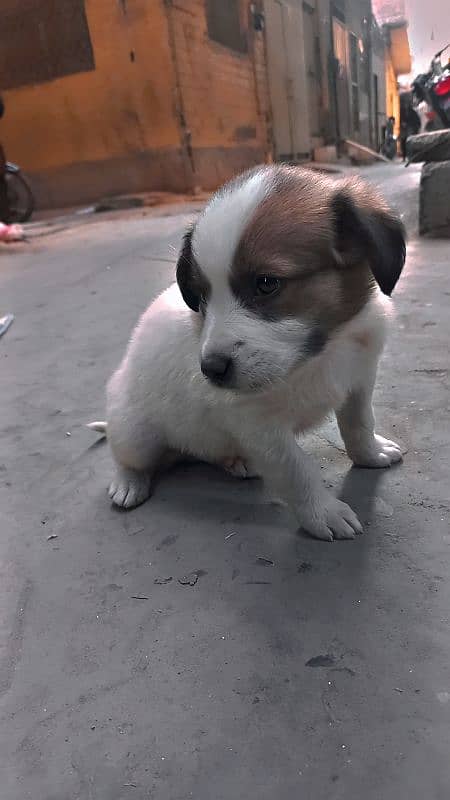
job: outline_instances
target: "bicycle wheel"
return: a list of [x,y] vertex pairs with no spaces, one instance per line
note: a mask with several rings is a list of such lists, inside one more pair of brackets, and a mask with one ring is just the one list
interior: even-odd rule
[[11,224],[16,223],[23,223],[29,221],[34,209],[34,198],[31,190],[23,176],[18,172],[12,172],[6,171],[4,176],[7,188],[7,194],[9,213],[7,222]]

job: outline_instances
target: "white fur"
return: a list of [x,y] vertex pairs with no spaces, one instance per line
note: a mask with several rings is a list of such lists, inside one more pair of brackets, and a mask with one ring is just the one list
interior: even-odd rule
[[[347,506],[334,498],[324,489],[318,472],[296,442],[294,434],[316,425],[333,409],[344,409],[339,416],[342,433],[346,436],[345,398],[355,397],[361,422],[355,417],[352,425],[352,457],[359,463],[382,466],[400,459],[402,454],[397,446],[374,436],[372,422],[366,429],[366,417],[370,418],[372,384],[377,361],[384,339],[385,304],[378,297],[330,342],[319,356],[295,370],[289,377],[266,392],[240,393],[216,387],[206,381],[199,367],[200,321],[184,304],[178,288],[175,283],[153,303],[140,320],[123,362],[108,385],[108,435],[118,466],[118,476],[111,486],[110,495],[117,504],[130,507],[146,499],[151,489],[150,476],[160,459],[168,451],[192,455],[227,467],[242,457],[251,470],[263,475],[297,515],[298,521],[312,534],[320,538],[350,537],[361,530],[358,520]],[[370,338],[370,349],[357,343],[358,335]]]
[[250,220],[253,213],[270,189],[270,178],[265,170],[256,170],[232,188],[226,186],[215,195],[205,209],[196,224],[192,241],[193,250],[204,271],[213,279],[224,282],[234,253],[244,229]]
[[[362,529],[354,512],[324,489],[320,473],[295,440],[297,434],[320,423],[330,411],[335,410],[347,450],[355,463],[373,466],[386,466],[401,459],[400,447],[375,434],[371,400],[378,358],[384,343],[387,303],[378,294],[362,311],[333,335],[319,355],[303,360],[301,345],[308,333],[308,325],[299,318],[270,323],[242,309],[228,287],[227,274],[243,227],[269,188],[264,176],[257,172],[234,190],[218,194],[197,224],[193,238],[193,250],[212,287],[205,318],[187,308],[175,283],[152,303],[139,322],[120,367],[109,382],[107,396],[107,433],[117,465],[117,475],[110,486],[110,496],[117,505],[132,508],[150,495],[153,473],[170,458],[184,453],[223,466],[241,476],[255,471],[289,504],[301,526],[320,539],[351,538]],[[236,375],[232,390],[214,386],[201,374],[200,361],[209,351],[233,356]],[[104,432],[104,423],[93,423],[90,428]]]

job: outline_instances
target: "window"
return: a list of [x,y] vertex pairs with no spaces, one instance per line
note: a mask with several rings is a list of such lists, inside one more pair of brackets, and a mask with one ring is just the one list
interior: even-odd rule
[[25,3],[21,0],[1,0],[0,78],[1,86],[4,90],[48,81],[71,74],[95,69],[94,56],[85,11],[84,0],[29,0]]
[[219,43],[237,52],[245,53],[248,49],[246,37],[241,28],[240,13],[240,4],[239,0],[206,0],[206,10],[208,34],[210,39]]
[[358,55],[358,38],[352,33],[349,34],[350,54],[350,68],[351,90],[352,116],[353,129],[356,133],[360,128],[359,99],[358,65],[359,56]]

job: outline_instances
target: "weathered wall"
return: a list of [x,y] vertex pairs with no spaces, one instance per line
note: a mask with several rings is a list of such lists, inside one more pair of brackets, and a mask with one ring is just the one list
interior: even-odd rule
[[386,58],[388,57],[385,40],[381,30],[373,20],[372,29],[372,73],[377,76],[378,90],[378,112],[376,106],[376,102],[375,91],[373,91],[372,99],[373,105],[373,116],[375,132],[374,139],[374,146],[379,148],[382,141],[382,129],[386,122]]
[[[368,29],[371,13],[371,5],[370,0],[346,0],[345,6],[346,14],[346,26],[350,34],[354,34],[358,41],[356,65],[358,90],[359,118],[359,126],[355,126],[353,116],[351,96],[351,103],[352,137],[366,146],[371,146],[371,128],[372,122],[369,98],[371,92],[369,66],[369,50]],[[363,49],[358,48],[360,42]]]
[[275,153],[280,160],[292,160],[305,158],[311,150],[310,123],[309,116],[312,112],[308,90],[305,62],[304,33],[303,17],[304,13],[302,0],[284,0],[280,2],[265,0],[264,6],[265,10],[267,54],[267,68],[273,114],[273,125]]
[[[2,123],[1,136],[10,158],[18,162],[31,176],[38,199],[45,205],[76,202],[91,199],[102,192],[141,188],[154,184],[161,188],[183,188],[183,175],[178,126],[171,87],[172,67],[164,9],[159,0],[137,0],[118,2],[107,0],[86,0],[86,12],[95,60],[95,71],[85,72],[34,85],[28,85],[5,92],[6,114]],[[20,10],[21,0],[15,3]]]
[[249,9],[250,3],[244,0],[240,4],[241,27],[244,52],[238,52],[213,40],[209,34],[204,0],[179,0],[167,9],[172,22],[173,40],[177,63],[177,74],[180,88],[188,142],[192,148],[193,183],[201,184],[204,188],[213,188],[236,172],[264,160],[268,152],[268,130],[269,110],[263,34],[254,32],[250,23]]
[[[339,134],[345,139],[345,135],[366,145],[370,145],[375,139],[375,125],[371,99],[373,92],[373,68],[371,62],[371,48],[370,29],[371,9],[369,0],[317,0],[321,54],[322,82],[322,127],[326,142],[335,142],[337,133],[336,117],[339,117]],[[337,77],[333,49],[333,17],[346,28],[346,62],[339,65],[340,74],[347,83],[344,97],[344,87],[337,88]],[[355,125],[356,112],[353,114],[353,99],[352,82],[357,88],[357,98],[359,113],[359,123]],[[358,45],[355,62],[352,66],[350,40],[350,33],[355,35]]]
[[387,50],[386,57],[386,113],[387,117],[391,116],[395,117],[395,135],[399,136],[400,126],[400,101],[399,97],[397,79],[388,50]]
[[[59,205],[89,201],[102,194],[151,189],[186,190],[197,184],[211,189],[236,171],[266,158],[268,133],[266,118],[268,111],[262,34],[248,32],[248,52],[234,52],[208,39],[204,0],[177,0],[176,4],[159,0],[85,0],[85,12],[95,68],[45,81],[18,86],[3,92],[7,111],[0,128],[1,138],[10,159],[18,162],[30,176],[40,205]],[[6,0],[10,25],[19,24],[26,13],[21,0]],[[249,1],[242,0],[242,26],[247,30]],[[27,59],[26,42],[19,58]],[[2,46],[0,30],[0,64]]]

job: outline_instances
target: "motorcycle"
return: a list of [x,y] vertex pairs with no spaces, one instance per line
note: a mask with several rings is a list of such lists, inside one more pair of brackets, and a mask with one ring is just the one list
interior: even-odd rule
[[9,211],[9,223],[23,223],[28,221],[31,217],[33,213],[35,205],[34,197],[31,189],[27,181],[21,172],[19,166],[11,162],[6,162],[5,169],[5,177],[7,188],[7,192]]
[[[0,143],[0,221],[8,224],[21,223],[28,221],[33,213],[35,202],[31,189],[18,166],[11,162],[6,161],[5,152]],[[4,104],[0,96],[0,117],[4,115]]]
[[450,59],[444,67],[441,58],[443,53],[450,47],[450,43],[436,53],[431,62],[429,72],[418,75],[412,83],[412,88],[417,107],[425,102],[429,108],[427,130],[434,130],[442,128],[450,128]]
[[5,161],[3,175],[5,200],[4,202],[5,210],[2,215],[3,219],[1,221],[10,224],[27,222],[32,215],[35,205],[34,197],[31,189],[17,164]]

